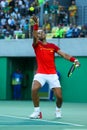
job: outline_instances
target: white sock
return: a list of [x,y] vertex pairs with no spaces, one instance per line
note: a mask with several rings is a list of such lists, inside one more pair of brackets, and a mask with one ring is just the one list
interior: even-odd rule
[[34,107],[34,110],[40,112],[40,107]]
[[61,111],[61,108],[58,108],[56,105],[56,111]]

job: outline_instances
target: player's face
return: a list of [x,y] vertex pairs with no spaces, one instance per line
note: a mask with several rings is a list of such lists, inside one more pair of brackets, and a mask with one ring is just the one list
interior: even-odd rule
[[38,30],[38,36],[39,40],[44,41],[46,38],[45,32],[42,30]]

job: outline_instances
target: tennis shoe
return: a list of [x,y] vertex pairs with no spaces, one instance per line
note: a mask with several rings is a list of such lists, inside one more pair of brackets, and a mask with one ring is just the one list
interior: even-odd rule
[[41,119],[42,117],[42,113],[37,111],[34,111],[30,116],[31,119]]
[[61,118],[62,117],[61,112],[61,110],[57,110],[56,113],[56,118]]

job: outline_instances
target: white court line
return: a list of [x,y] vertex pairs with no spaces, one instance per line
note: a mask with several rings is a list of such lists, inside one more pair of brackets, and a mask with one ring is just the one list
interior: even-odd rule
[[21,119],[32,120],[33,122],[33,120],[37,121],[41,121],[51,123],[55,123],[53,124],[58,123],[62,125],[68,125],[73,126],[77,126],[81,127],[86,125],[77,124],[68,122],[64,122],[54,121],[39,119],[31,119],[27,117],[22,117],[9,115],[0,115],[1,118],[1,116],[4,117],[14,118]]

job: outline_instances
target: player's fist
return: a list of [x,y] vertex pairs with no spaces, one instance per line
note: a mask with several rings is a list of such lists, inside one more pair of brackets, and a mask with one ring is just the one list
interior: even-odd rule
[[74,62],[76,67],[80,66],[80,63],[77,58]]
[[34,23],[38,23],[38,19],[34,14],[31,18],[34,22]]

